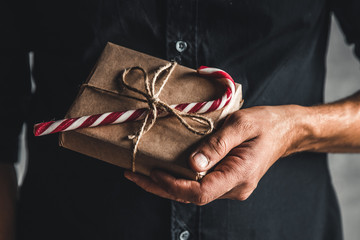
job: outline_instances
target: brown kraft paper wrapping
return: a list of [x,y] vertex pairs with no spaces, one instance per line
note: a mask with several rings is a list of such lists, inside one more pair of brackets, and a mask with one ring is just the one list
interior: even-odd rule
[[[152,169],[157,168],[165,170],[177,176],[198,181],[199,175],[188,167],[188,158],[202,137],[190,132],[173,116],[158,118],[154,126],[141,139],[136,157],[136,171],[149,176]],[[112,125],[81,129],[60,133],[59,144],[64,147],[127,169],[131,169],[132,159],[132,141],[127,138],[137,132],[141,126],[142,120],[138,121]],[[119,88],[118,75],[125,69],[130,67],[139,66],[148,72],[150,80],[159,67],[166,65],[169,62],[110,43],[108,43],[88,79],[87,83],[102,89],[129,95],[134,94]],[[225,87],[216,81],[199,76],[195,70],[179,65],[177,65],[169,80],[158,98],[170,105],[175,104],[214,100],[224,94]],[[65,117],[70,118],[115,111],[121,111],[146,107],[146,103],[119,96],[114,96],[92,88],[82,87],[76,99]],[[212,119],[216,126],[224,117],[240,108],[242,100],[241,85],[237,84],[237,89],[231,102],[224,108],[211,113],[201,114]],[[144,81],[139,72],[133,72],[127,76],[127,82],[132,85],[143,89]]]

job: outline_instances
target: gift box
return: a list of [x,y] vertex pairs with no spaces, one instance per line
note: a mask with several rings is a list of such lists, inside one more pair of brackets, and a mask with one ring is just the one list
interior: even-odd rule
[[[119,124],[86,128],[60,133],[59,138],[60,146],[70,149],[127,169],[131,169],[133,164],[137,167],[135,171],[149,176],[152,169],[156,168],[165,170],[176,176],[194,180],[198,180],[201,175],[191,170],[187,163],[191,153],[204,136],[197,135],[187,129],[180,123],[176,117],[170,115],[162,118],[157,118],[152,128],[142,136],[137,149],[135,162],[133,163],[133,142],[128,137],[138,132],[142,125],[142,121],[134,121]],[[151,56],[110,43],[108,43],[88,79],[81,89],[77,97],[67,113],[66,118],[72,118],[108,112],[123,111],[148,107],[148,103],[122,96],[135,94],[124,88],[119,82],[119,76],[125,69],[137,66],[142,68],[152,78],[156,70],[170,62]],[[170,105],[174,104],[207,101],[219,98],[224,94],[225,88],[224,84],[199,75],[195,70],[177,64],[159,96],[162,101]],[[242,101],[241,85],[237,84],[236,91],[230,103],[222,109],[200,115],[211,119],[217,128],[228,114],[240,109]],[[127,83],[133,87],[144,89],[144,80],[141,71],[133,71],[126,76]],[[196,121],[192,121],[192,126],[201,128]],[[118,95],[110,93],[122,93]]]

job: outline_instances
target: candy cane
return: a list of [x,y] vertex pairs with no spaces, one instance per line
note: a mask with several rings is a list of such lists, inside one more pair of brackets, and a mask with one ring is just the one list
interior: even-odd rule
[[[109,112],[101,114],[66,119],[35,124],[34,129],[34,136],[40,136],[55,133],[89,127],[101,126],[121,123],[143,119],[148,109],[146,108],[139,109],[116,112]],[[206,113],[218,110],[224,108],[231,100],[235,92],[236,86],[234,81],[229,74],[220,69],[201,66],[197,71],[199,75],[213,78],[220,81],[224,82],[227,87],[225,93],[222,97],[215,100],[209,101],[191,103],[177,104],[171,105],[171,107],[185,113]],[[166,114],[162,114],[161,117],[168,115]]]

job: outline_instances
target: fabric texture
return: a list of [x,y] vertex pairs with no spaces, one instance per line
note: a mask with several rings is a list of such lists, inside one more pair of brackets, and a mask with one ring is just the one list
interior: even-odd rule
[[[269,1],[227,0],[108,0],[60,1],[28,0],[24,1],[4,1],[0,3],[1,48],[0,65],[4,90],[1,96],[3,105],[1,120],[6,141],[1,161],[16,162],[18,134],[24,121],[28,124],[29,168],[20,195],[18,218],[18,239],[176,239],[186,236],[190,239],[260,239],[273,240],[284,239],[335,240],[342,239],[340,215],[328,170],[326,154],[310,153],[300,153],[279,160],[270,168],[248,200],[244,201],[218,200],[202,207],[174,202],[149,194],[124,178],[122,169],[59,147],[56,135],[36,138],[31,133],[34,123],[63,117],[95,63],[105,45],[108,41],[167,60],[174,60],[183,65],[194,68],[203,65],[224,69],[244,87],[245,106],[296,104],[307,106],[322,103],[325,73],[325,62],[330,14],[335,11],[349,43],[356,43],[355,51],[359,57],[360,29],[360,2],[356,0],[304,0],[300,1],[278,0]],[[34,52],[34,65],[31,73],[36,85],[36,92],[31,95],[28,51]]]

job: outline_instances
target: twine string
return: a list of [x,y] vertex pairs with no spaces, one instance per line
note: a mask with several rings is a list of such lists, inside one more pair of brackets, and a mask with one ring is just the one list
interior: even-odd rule
[[[195,113],[185,113],[170,107],[170,105],[161,100],[159,96],[169,79],[177,64],[176,62],[171,62],[159,68],[155,73],[152,79],[149,79],[148,74],[143,68],[138,66],[125,69],[119,79],[121,86],[129,90],[130,91],[142,96],[143,98],[133,96],[119,93],[104,89],[88,84],[82,85],[111,95],[124,97],[147,103],[148,105],[148,110],[138,131],[134,134],[128,136],[129,139],[133,141],[131,169],[134,173],[136,171],[135,164],[136,155],[141,138],[153,127],[158,117],[160,111],[162,112],[166,112],[171,115],[174,115],[183,126],[191,132],[197,135],[206,135],[212,132],[214,128],[213,121],[209,118],[200,115]],[[142,72],[144,81],[145,91],[139,89],[131,86],[127,83],[126,78],[131,71],[138,71]],[[187,119],[197,122],[202,125],[205,129],[200,129],[192,126]],[[166,74],[158,90],[156,92],[156,85],[163,73]]]

